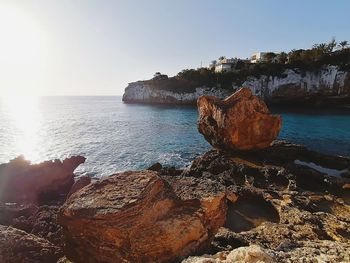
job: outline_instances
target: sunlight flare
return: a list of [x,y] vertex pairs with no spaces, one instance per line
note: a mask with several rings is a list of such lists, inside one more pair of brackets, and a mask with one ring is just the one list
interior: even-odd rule
[[40,98],[35,96],[7,96],[0,99],[2,100],[3,112],[6,114],[13,124],[13,134],[17,135],[16,145],[17,151],[23,155],[27,160],[36,161],[40,159],[40,154],[38,153],[39,143],[39,137],[41,117],[39,106]]

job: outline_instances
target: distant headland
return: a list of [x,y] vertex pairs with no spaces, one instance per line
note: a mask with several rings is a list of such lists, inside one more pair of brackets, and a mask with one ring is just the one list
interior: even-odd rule
[[126,103],[173,104],[196,104],[197,98],[203,95],[210,95],[223,98],[233,93],[241,87],[248,87],[256,95],[262,98],[268,105],[295,106],[328,106],[334,108],[350,108],[350,50],[348,41],[342,41],[338,43],[333,38],[330,42],[313,45],[311,49],[294,49],[289,52],[260,52],[254,53],[250,59],[231,58],[221,57],[217,60],[212,61],[209,66],[196,69],[185,69],[172,77],[156,72],[153,79],[133,82],[126,87],[122,100]]

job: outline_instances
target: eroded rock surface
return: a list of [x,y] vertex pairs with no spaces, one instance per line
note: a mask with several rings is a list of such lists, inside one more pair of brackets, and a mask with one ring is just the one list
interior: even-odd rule
[[260,247],[256,245],[250,245],[252,246],[238,248],[231,251],[220,252],[214,255],[206,255],[199,257],[191,257],[181,262],[183,263],[274,263],[276,262],[272,256],[268,254],[265,250]]
[[52,161],[48,161],[38,164],[30,164],[30,162],[23,159],[23,157],[19,157],[5,164],[0,164],[0,203],[35,203],[45,202],[51,199],[57,199],[58,196],[67,194],[74,182],[74,170],[81,164],[85,162],[85,158],[81,156],[73,156],[62,161],[58,160]]
[[252,94],[249,88],[243,88],[224,100],[209,96],[203,96],[199,98],[197,102],[199,113],[198,129],[203,135],[208,142],[216,148],[222,149],[247,150],[265,148],[269,146],[277,137],[281,127],[282,121],[280,116],[275,116],[270,114],[266,105],[262,100]]
[[[182,192],[178,189],[174,191],[166,179],[162,179],[155,171],[149,171],[127,172],[114,175],[106,179],[92,183],[71,196],[63,206],[60,221],[64,228],[67,257],[75,262],[170,262],[178,260],[193,253],[197,253],[205,248],[218,228],[224,223],[225,213],[225,187],[216,187],[212,184],[203,182],[208,186],[202,189],[201,194],[191,193],[186,191]],[[194,178],[193,185],[185,183],[190,187],[196,188],[199,179]],[[169,182],[176,188],[176,183],[169,178]],[[212,193],[212,197],[208,193]]]
[[[350,190],[345,187],[349,182],[350,178],[337,177],[301,164],[313,163],[326,168],[322,171],[330,171],[329,169],[343,170],[350,168],[350,159],[345,157],[330,156],[310,151],[304,147],[283,142],[275,142],[272,146],[265,149],[249,152],[232,152],[213,150],[206,153],[192,162],[191,166],[183,171],[182,176],[211,180],[218,182],[226,187],[226,194],[228,201],[228,208],[225,226],[219,229],[212,243],[212,249],[206,252],[214,253],[231,250],[243,246],[256,245],[262,248],[278,262],[348,262],[350,255]],[[302,162],[295,162],[296,158]]]
[[32,263],[36,262],[51,263],[56,263],[61,256],[62,256],[62,252],[59,247],[56,246],[44,239],[9,226],[4,226],[0,225],[0,262],[4,263],[23,262],[28,262]]

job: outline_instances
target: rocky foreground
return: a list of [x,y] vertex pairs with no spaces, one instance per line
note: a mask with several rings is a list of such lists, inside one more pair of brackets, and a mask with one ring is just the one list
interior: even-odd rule
[[[65,200],[39,204],[28,203],[24,204],[2,203],[0,210],[0,262],[69,262],[118,262],[210,262],[350,262],[350,197],[349,158],[324,155],[308,150],[304,147],[283,142],[275,142],[271,147],[246,154],[212,150],[197,158],[188,168],[181,170],[154,165],[150,170],[120,173],[86,185]],[[310,167],[311,162],[331,171],[343,171],[342,176],[336,177]]]
[[[255,140],[272,140],[277,136],[280,126],[280,118],[268,114],[262,101],[256,101],[254,96],[243,89],[233,96],[234,102],[227,103],[206,115],[201,113],[200,120],[206,116],[211,117],[213,121],[203,122],[202,132],[214,146],[221,137],[230,147],[217,147],[194,160],[186,169],[163,167],[158,163],[142,171],[129,171],[112,175],[106,178],[92,182],[89,177],[75,177],[73,172],[76,167],[86,160],[82,157],[74,157],[64,160],[32,165],[20,158],[0,166],[1,193],[0,198],[0,262],[175,262],[193,263],[202,262],[350,262],[350,158],[322,154],[309,150],[302,146],[276,140],[265,148]],[[215,123],[237,113],[241,107],[250,113],[239,122],[225,122],[225,132]],[[256,127],[275,127],[271,133],[254,131],[256,138],[252,141],[248,130],[240,130],[238,126],[250,124]],[[239,149],[240,143],[225,136],[233,133],[238,132],[238,137],[245,141],[245,150]],[[207,108],[210,104],[223,105],[220,101],[207,99],[199,108]],[[259,123],[270,118],[273,125]]]

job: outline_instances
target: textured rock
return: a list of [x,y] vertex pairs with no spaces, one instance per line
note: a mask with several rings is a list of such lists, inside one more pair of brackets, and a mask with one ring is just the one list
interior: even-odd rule
[[218,215],[213,219],[206,217],[214,211],[218,211],[224,195],[219,191],[215,191],[216,195],[213,199],[212,205],[208,199],[204,201],[206,205],[202,207],[201,201],[194,198],[179,198],[167,182],[154,171],[143,171],[139,172],[127,172],[114,175],[106,179],[92,183],[70,197],[63,206],[60,221],[64,228],[66,243],[66,256],[75,262],[167,262],[179,259],[205,248],[218,226],[217,223],[211,221],[221,217]]
[[252,245],[247,247],[241,247],[225,253],[222,252],[212,256],[191,257],[181,262],[183,263],[272,263],[276,262],[273,257],[269,255],[266,251],[260,247],[256,245]]
[[343,170],[350,167],[350,158],[320,154],[309,150],[302,146],[281,142],[274,142],[271,147],[252,152],[230,151],[226,152],[215,150],[209,151],[192,162],[191,166],[183,171],[182,176],[194,177],[204,180],[212,180],[226,186],[226,197],[231,196],[228,206],[225,226],[219,229],[208,252],[212,254],[219,252],[231,250],[238,247],[250,245],[258,245],[278,262],[349,262],[350,254],[350,190],[345,187],[350,182],[349,178],[336,177],[326,173],[295,163],[296,158],[306,163],[309,162],[327,168],[323,171],[329,171],[329,168]]
[[62,255],[59,248],[48,241],[44,239],[17,229],[10,227],[0,225],[0,262],[4,263],[23,262],[33,263],[35,262],[52,263],[56,263],[57,261]]
[[86,176],[81,176],[78,178],[76,180],[72,186],[67,196],[67,198],[84,187],[90,184],[91,182],[91,178],[92,177],[84,175]]
[[30,164],[30,162],[23,159],[23,157],[19,157],[5,164],[0,164],[0,202],[13,203],[32,203],[45,202],[56,198],[61,195],[66,195],[70,189],[74,182],[74,176],[73,172],[79,165],[85,161],[85,158],[80,156],[75,156],[65,159],[62,163],[60,160],[48,161],[38,164]]
[[203,96],[199,98],[197,103],[199,112],[198,131],[202,133],[207,141],[216,148],[240,150],[245,150],[258,149],[268,147],[277,136],[280,130],[282,123],[281,117],[271,115],[265,103],[255,96],[252,95],[251,91],[247,88],[243,88],[224,100],[209,96]]
[[226,188],[222,185],[212,180],[195,178],[193,177],[167,176],[163,176],[161,177],[168,181],[175,192],[182,200],[194,200],[200,200],[201,206],[204,210],[205,214],[205,218],[208,220],[207,225],[208,230],[210,230],[210,234],[215,234],[221,226],[225,225],[227,208],[226,199]]

